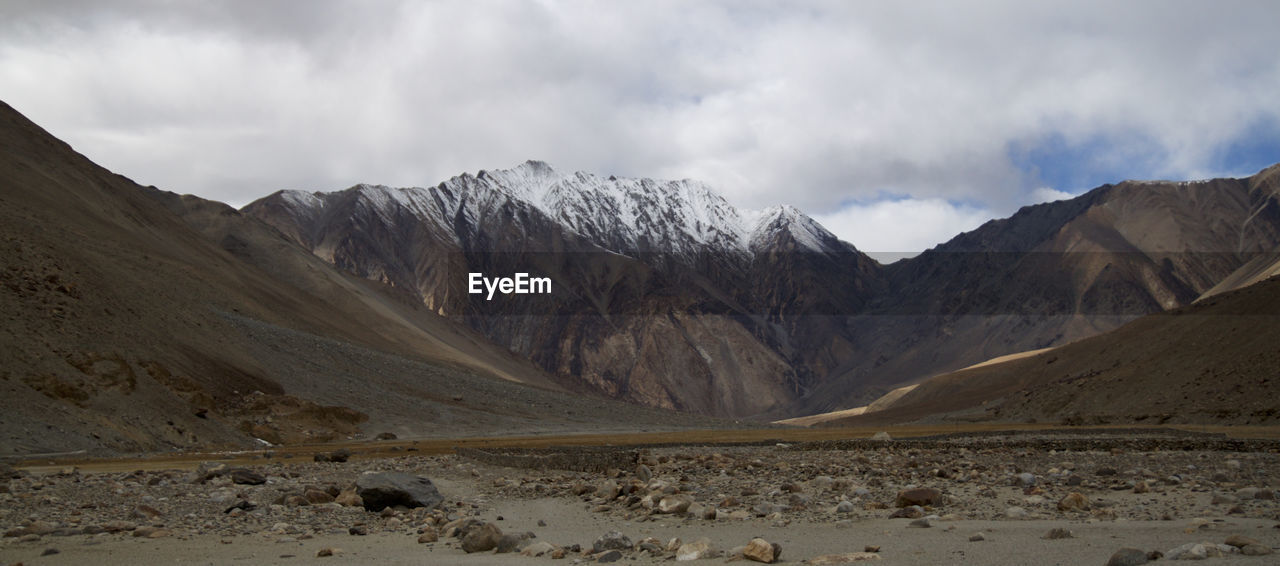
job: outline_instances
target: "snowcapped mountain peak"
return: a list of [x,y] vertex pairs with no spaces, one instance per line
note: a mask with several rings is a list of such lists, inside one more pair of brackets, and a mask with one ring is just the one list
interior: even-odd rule
[[767,249],[781,244],[780,237],[785,234],[796,246],[815,251],[827,252],[840,251],[846,246],[836,236],[798,209],[790,205],[781,205],[767,208],[754,214],[749,240],[750,249],[755,250]]
[[[603,177],[587,172],[562,173],[544,161],[530,160],[508,169],[481,170],[474,174],[464,173],[431,188],[397,188],[365,183],[352,187],[357,202],[389,220],[396,210],[406,209],[418,217],[452,227],[455,218],[465,218],[470,226],[491,214],[510,214],[511,206],[531,208],[602,247],[618,253],[671,253],[685,255],[708,251],[750,254],[784,245],[797,250],[830,251],[840,243],[831,233],[792,205],[780,205],[757,211],[739,210],[706,183],[688,179],[670,181],[645,178]],[[317,209],[325,207],[326,194],[286,190],[282,196],[295,207]],[[786,233],[791,237],[780,240],[777,235]]]

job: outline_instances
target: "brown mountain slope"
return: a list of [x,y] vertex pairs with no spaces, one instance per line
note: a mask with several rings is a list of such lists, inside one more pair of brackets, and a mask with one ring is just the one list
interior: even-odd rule
[[1228,289],[1264,271],[1280,244],[1280,200],[1276,198],[1280,166],[1270,167],[1249,178],[1183,182],[1128,182],[1104,186],[1071,200],[1026,207],[1010,218],[991,221],[917,257],[888,267],[891,293],[878,298],[866,316],[853,318],[858,340],[854,348],[875,355],[854,357],[800,404],[800,413],[814,414],[862,405],[898,386],[1006,354],[1061,345],[1116,328],[1139,316],[1189,304],[1220,282],[1231,278]]
[[830,426],[899,422],[924,419],[946,419],[1059,422],[1075,424],[1129,423],[1274,423],[1280,419],[1280,400],[1275,394],[1280,351],[1280,278],[1273,278],[1251,286],[1202,300],[1194,305],[1144,317],[1113,331],[1028,357],[939,376],[926,381],[884,411],[826,423]]
[[0,394],[4,419],[0,421],[0,455],[81,450],[98,453],[249,443],[253,437],[292,442],[390,430],[403,435],[496,433],[514,431],[596,429],[606,422],[680,426],[680,417],[560,394],[545,374],[424,309],[411,307],[377,284],[342,275],[265,226],[222,205],[143,188],[90,162],[6,105],[0,104],[0,307]]

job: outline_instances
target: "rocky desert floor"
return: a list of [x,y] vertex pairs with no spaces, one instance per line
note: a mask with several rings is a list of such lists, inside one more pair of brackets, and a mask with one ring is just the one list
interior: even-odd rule
[[[374,457],[321,454],[320,461],[293,460],[282,450],[174,465],[175,469],[126,470],[118,465],[0,467],[0,564],[59,564],[516,564],[610,562],[649,564],[688,560],[707,564],[740,561],[822,564],[874,561],[885,564],[1128,564],[1196,558],[1230,564],[1280,564],[1280,505],[1274,497],[1280,475],[1280,442],[1184,433],[1130,430],[961,434],[921,439],[861,439],[743,445],[700,445],[463,451],[464,455],[415,453],[412,446]],[[370,483],[397,473],[430,479],[438,495],[419,483],[409,495],[435,507],[392,506],[378,509]]]

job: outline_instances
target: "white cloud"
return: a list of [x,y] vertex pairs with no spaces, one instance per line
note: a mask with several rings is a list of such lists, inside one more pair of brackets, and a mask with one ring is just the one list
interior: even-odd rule
[[1030,192],[1029,204],[1045,203],[1071,199],[1080,195],[1047,187],[1039,187]]
[[884,200],[867,204],[852,204],[832,213],[815,215],[815,219],[834,234],[884,263],[900,257],[909,257],[950,239],[959,233],[972,230],[994,217],[994,212],[983,208],[952,203],[940,198]]
[[[1280,13],[1275,2],[1211,3],[1167,1],[1102,2],[754,3],[737,1],[602,3],[571,1],[475,2],[173,3],[136,0],[121,2],[12,2],[0,27],[0,97],[92,158],[141,182],[240,204],[280,188],[336,189],[360,182],[425,186],[464,171],[510,166],[530,158],[602,174],[703,179],[749,209],[787,202],[813,212],[840,211],[843,202],[869,202],[883,194],[907,195],[911,202],[972,202],[998,213],[1039,198],[1030,188],[1087,189],[1046,180],[1011,154],[1050,138],[1075,149],[1101,140],[1141,140],[1138,146],[1100,147],[1095,152],[1127,167],[1124,177],[1184,178],[1216,167],[1214,157],[1260,123],[1280,123],[1275,93],[1280,91],[1280,38],[1271,30]],[[888,233],[903,232],[900,247],[917,243],[904,226],[887,226]],[[1078,168],[1100,167],[1085,155]]]

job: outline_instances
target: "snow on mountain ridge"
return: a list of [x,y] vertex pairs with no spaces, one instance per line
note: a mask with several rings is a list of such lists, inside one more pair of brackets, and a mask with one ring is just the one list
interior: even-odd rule
[[[433,187],[394,188],[382,185],[360,184],[347,190],[355,192],[358,200],[384,219],[391,220],[395,208],[405,208],[421,219],[446,224],[461,214],[472,226],[477,218],[508,205],[528,205],[604,248],[619,253],[694,253],[711,249],[751,255],[772,240],[769,236],[786,229],[798,246],[814,251],[828,251],[835,236],[802,212],[788,204],[760,210],[739,210],[704,182],[686,179],[675,181],[608,177],[582,172],[563,174],[544,162],[530,160],[510,169],[488,170],[456,176]],[[282,191],[282,197],[296,206],[319,209],[327,203],[326,194],[301,191]]]

